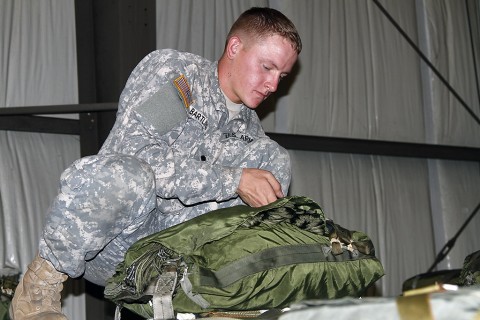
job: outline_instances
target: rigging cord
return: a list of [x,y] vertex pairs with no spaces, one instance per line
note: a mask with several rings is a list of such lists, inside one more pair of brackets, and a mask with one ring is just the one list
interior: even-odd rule
[[379,2],[378,0],[372,0],[377,6],[380,10],[400,33],[419,55],[423,61],[424,61],[443,83],[457,99],[465,109],[473,118],[480,126],[480,119],[467,104],[455,90],[441,74],[417,46],[400,26],[387,11]]
[[[435,67],[406,33],[380,3],[378,0],[373,0],[373,1],[387,18],[414,49],[422,59],[444,84],[479,125],[480,125],[480,119],[454,89]],[[436,257],[435,260],[426,273],[432,272],[437,265],[444,259],[453,247],[457,239],[461,233],[477,213],[480,208],[480,202],[457,232],[454,237],[449,240],[440,251]],[[480,101],[480,95],[478,81],[477,68],[475,62],[475,55],[473,39],[468,6],[468,0],[466,0],[467,14],[469,25],[470,36],[472,45],[472,52],[474,64],[477,88],[477,93]]]
[[470,39],[471,43],[472,55],[473,64],[475,73],[475,77],[477,90],[477,97],[480,104],[480,88],[479,84],[478,71],[476,61],[476,56],[475,45],[473,37],[472,26],[470,15],[470,11],[469,4],[468,5],[469,0],[465,0],[466,11],[468,23]]
[[454,237],[449,240],[440,251],[437,256],[435,260],[427,272],[428,273],[432,272],[435,267],[444,259],[453,247],[457,239],[461,233],[476,214],[480,208],[480,202],[476,207],[471,213],[467,219],[460,228],[454,236]]

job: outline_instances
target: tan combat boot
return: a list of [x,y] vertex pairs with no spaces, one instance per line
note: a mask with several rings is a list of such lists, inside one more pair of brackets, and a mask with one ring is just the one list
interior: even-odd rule
[[68,320],[61,310],[61,292],[63,288],[63,283],[68,277],[68,276],[56,270],[50,262],[37,255],[22,278],[16,289],[9,311],[11,320],[28,320],[32,319],[39,320]]

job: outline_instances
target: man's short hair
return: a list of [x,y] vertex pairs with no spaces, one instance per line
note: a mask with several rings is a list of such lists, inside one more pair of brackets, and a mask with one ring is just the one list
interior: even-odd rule
[[297,54],[300,54],[302,47],[301,39],[295,26],[284,14],[277,10],[266,7],[252,7],[241,14],[232,26],[227,36],[227,43],[232,36],[244,34],[256,40],[260,40],[266,37],[274,35],[279,35],[288,40]]

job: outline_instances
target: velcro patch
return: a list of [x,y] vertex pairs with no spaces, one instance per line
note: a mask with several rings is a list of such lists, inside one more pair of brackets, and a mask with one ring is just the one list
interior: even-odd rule
[[136,111],[158,131],[162,135],[169,131],[187,118],[187,111],[182,98],[180,100],[176,85],[171,82],[169,82],[164,85],[146,101],[137,107]]

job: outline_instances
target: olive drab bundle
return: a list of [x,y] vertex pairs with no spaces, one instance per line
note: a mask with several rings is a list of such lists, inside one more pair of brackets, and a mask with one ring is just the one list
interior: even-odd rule
[[105,296],[117,304],[117,318],[121,308],[125,307],[146,318],[161,319],[172,319],[175,312],[200,314],[215,311],[241,311],[283,308],[305,299],[329,299],[360,295],[384,274],[383,266],[375,256],[373,244],[367,235],[361,232],[348,230],[326,218],[320,206],[308,197],[292,196],[278,200],[267,206],[256,208],[241,206],[215,210],[137,241],[126,253],[124,261],[117,266],[116,273],[107,281]]

